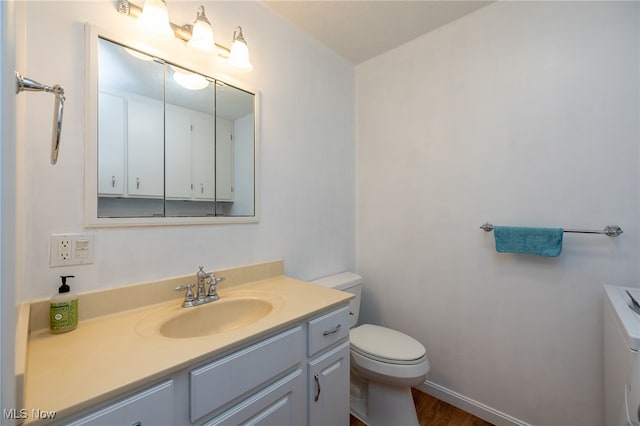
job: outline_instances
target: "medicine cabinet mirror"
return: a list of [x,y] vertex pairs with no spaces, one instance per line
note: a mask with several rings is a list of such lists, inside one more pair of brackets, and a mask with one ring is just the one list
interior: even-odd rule
[[85,221],[88,226],[116,226],[256,222],[256,104],[256,93],[198,72],[169,59],[149,54],[104,36],[95,28],[88,26],[87,99],[87,131],[85,167]]

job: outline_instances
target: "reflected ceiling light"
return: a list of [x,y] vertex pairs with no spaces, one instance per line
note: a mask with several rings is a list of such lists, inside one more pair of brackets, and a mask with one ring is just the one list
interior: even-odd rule
[[196,19],[194,23],[180,26],[169,21],[165,0],[145,0],[144,9],[127,0],[117,0],[117,10],[122,14],[142,20],[146,27],[158,38],[165,40],[175,37],[186,42],[187,46],[209,53],[215,53],[233,66],[242,71],[251,71],[253,67],[249,59],[249,53],[247,44],[243,36],[241,27],[237,27],[233,37],[233,43],[230,49],[215,43],[211,25],[204,13],[204,5],[198,8]]
[[215,46],[213,30],[210,23],[205,14],[204,10],[204,6],[200,5],[198,9],[196,19],[192,27],[192,33],[191,38],[187,43],[188,47],[205,52],[212,53],[216,51],[216,46]]
[[253,67],[250,61],[248,47],[242,33],[242,29],[239,25],[234,32],[233,37],[233,41],[230,52],[229,57],[229,62],[234,66],[241,70],[246,71],[251,71]]
[[199,74],[180,69],[172,66],[173,72],[173,79],[181,86],[189,90],[200,90],[205,88],[209,86],[209,81],[203,76]]
[[143,8],[138,20],[140,25],[144,26],[145,30],[152,32],[155,37],[162,40],[169,40],[174,38],[174,33],[169,22],[168,12],[165,0],[145,0]]
[[153,60],[153,57],[130,48],[124,47],[124,50],[132,56],[138,59],[145,61],[149,61]]

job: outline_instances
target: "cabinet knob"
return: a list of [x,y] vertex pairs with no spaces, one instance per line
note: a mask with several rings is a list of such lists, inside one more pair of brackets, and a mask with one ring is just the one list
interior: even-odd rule
[[136,178],[136,189],[140,189],[140,178]]
[[115,176],[112,176],[112,188],[115,188],[116,179]]

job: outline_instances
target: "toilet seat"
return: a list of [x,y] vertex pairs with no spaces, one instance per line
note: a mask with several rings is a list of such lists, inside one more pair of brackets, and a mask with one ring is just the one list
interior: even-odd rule
[[424,362],[426,351],[423,345],[413,338],[401,332],[384,327],[369,324],[365,324],[350,330],[350,341],[352,351],[370,359],[385,363],[400,365],[412,365]]

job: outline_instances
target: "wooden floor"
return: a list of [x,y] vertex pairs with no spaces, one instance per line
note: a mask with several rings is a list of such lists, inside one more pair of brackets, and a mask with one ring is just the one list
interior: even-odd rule
[[[414,401],[419,420],[421,426],[493,426],[492,424],[470,414],[447,403],[415,389],[412,390]],[[350,426],[365,426],[363,423],[351,415]],[[403,426],[401,425],[388,425],[391,426]]]

